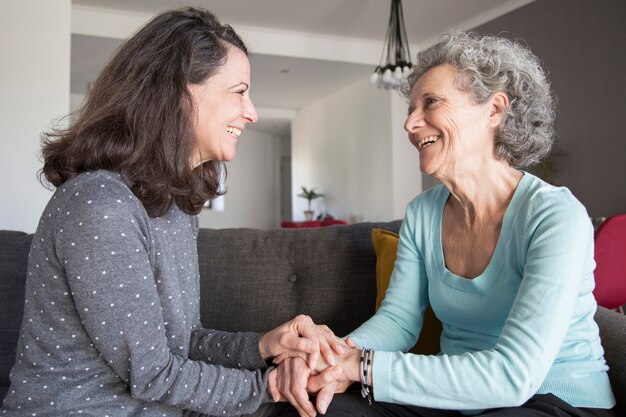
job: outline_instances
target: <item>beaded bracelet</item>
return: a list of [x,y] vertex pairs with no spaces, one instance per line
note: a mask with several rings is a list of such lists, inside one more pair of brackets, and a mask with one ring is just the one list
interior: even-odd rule
[[360,361],[360,365],[359,365],[361,381],[361,394],[364,399],[367,399],[369,404],[371,405],[373,400],[371,390],[371,386],[367,384],[368,380],[368,376],[371,374],[372,368],[373,357],[374,353],[373,349],[364,348],[361,350]]

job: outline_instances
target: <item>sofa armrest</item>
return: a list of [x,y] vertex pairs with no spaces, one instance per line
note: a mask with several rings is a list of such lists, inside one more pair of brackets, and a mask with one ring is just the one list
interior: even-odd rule
[[615,312],[599,306],[595,316],[595,319],[599,327],[601,340],[605,353],[605,358],[609,367],[609,375],[613,391],[617,401],[616,415],[626,415],[626,315]]

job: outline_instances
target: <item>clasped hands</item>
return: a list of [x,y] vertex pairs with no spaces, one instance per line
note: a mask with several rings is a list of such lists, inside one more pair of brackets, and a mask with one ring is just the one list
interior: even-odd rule
[[[308,316],[300,315],[291,321],[263,335],[259,343],[260,352],[265,360],[272,358],[277,367],[269,373],[268,389],[274,401],[289,401],[296,409],[301,417],[314,417],[317,409],[321,414],[325,413],[335,393],[343,392],[354,382],[360,380],[359,369],[360,350],[349,338],[344,341],[336,336],[327,326],[314,324]],[[317,395],[315,407],[309,399],[309,394]]]

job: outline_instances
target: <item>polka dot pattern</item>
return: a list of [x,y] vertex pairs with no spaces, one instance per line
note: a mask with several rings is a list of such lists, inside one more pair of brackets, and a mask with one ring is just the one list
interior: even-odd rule
[[198,228],[197,217],[188,215],[174,206],[162,217],[151,219],[119,174],[106,171],[82,173],[59,187],[46,207],[34,238],[29,259],[24,316],[15,363],[10,375],[11,385],[0,415],[23,416],[81,415],[86,416],[181,416],[184,408],[211,415],[247,414],[256,410],[261,402],[268,399],[266,391],[267,369],[258,352],[258,333],[227,333],[201,329],[199,313],[199,279],[196,239]]

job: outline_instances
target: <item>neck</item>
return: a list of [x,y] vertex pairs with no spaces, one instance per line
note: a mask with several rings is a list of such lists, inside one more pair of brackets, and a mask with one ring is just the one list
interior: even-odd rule
[[450,206],[461,215],[467,225],[471,227],[476,223],[491,222],[495,219],[501,219],[518,185],[523,173],[509,166],[505,161],[494,161],[483,164],[476,164],[470,169],[457,169],[454,175],[439,178],[452,194],[449,202]]

